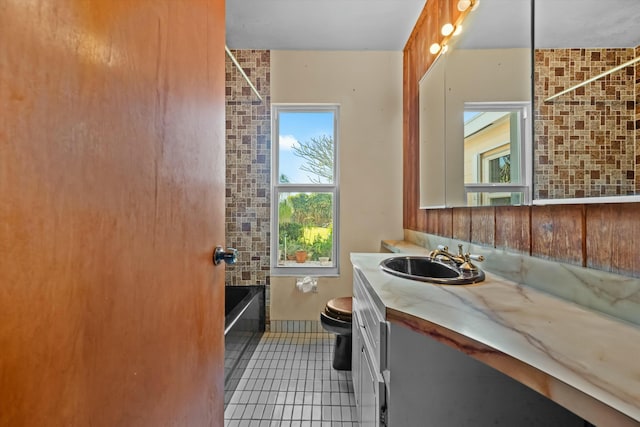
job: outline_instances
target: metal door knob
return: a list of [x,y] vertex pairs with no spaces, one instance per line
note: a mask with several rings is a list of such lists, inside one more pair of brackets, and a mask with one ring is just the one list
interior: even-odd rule
[[216,266],[223,261],[227,264],[235,264],[237,260],[237,249],[231,248],[227,248],[226,250],[221,246],[216,246],[213,256],[213,261]]

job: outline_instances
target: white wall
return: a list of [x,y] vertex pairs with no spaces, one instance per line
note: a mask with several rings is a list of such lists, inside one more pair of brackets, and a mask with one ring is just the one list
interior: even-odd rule
[[336,278],[320,278],[317,293],[302,294],[295,289],[295,277],[271,277],[271,320],[317,320],[327,301],[334,297],[352,295],[352,267],[348,257],[351,252],[379,252],[381,239],[402,239],[402,52],[342,51],[271,51],[271,103],[340,103],[339,140],[340,176],[340,276]]

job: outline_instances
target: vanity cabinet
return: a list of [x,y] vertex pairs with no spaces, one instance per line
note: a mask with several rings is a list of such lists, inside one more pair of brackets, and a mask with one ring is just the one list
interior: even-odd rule
[[379,304],[374,301],[370,292],[365,289],[364,279],[358,271],[354,273],[354,288],[352,312],[352,372],[358,417],[360,427],[374,427],[386,425],[386,387],[383,375],[386,365],[386,346],[388,325]]
[[386,320],[386,307],[368,282],[364,272],[355,266],[354,270],[353,299],[353,350],[352,371],[360,426],[383,426],[404,427],[427,426],[445,427],[450,426],[538,426],[542,425],[583,426],[583,420],[562,407],[513,379],[470,357],[466,354],[424,334]]

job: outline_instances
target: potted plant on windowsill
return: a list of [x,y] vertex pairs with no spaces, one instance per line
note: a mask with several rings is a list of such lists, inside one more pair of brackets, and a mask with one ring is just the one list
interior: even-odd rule
[[295,242],[291,242],[287,245],[286,252],[286,257],[287,261],[295,261],[295,254],[298,249],[299,249],[299,245]]
[[295,260],[298,263],[302,263],[306,262],[308,255],[308,251],[306,247],[302,244],[298,242],[293,242],[287,246],[287,261],[291,261]]
[[321,265],[328,265],[330,261],[330,257],[328,256],[324,256],[326,257],[318,257],[318,259]]
[[331,233],[327,237],[323,238],[316,238],[312,244],[312,248],[314,255],[320,263],[322,265],[326,265],[329,263],[332,250],[332,242]]
[[303,245],[299,244],[295,250],[295,257],[296,263],[302,263],[306,262],[308,254],[307,248]]

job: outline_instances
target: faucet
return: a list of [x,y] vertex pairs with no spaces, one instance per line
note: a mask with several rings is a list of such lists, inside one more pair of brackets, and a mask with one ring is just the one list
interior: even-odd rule
[[448,251],[448,247],[443,245],[438,245],[436,249],[431,251],[428,256],[433,260],[444,259],[458,267],[461,270],[467,272],[473,272],[479,269],[470,261],[473,260],[480,262],[484,261],[484,257],[480,255],[472,255],[469,253],[464,253],[462,244],[458,244],[458,254],[454,255]]
[[458,265],[464,264],[465,260],[462,254],[462,245],[459,245],[459,255],[455,255],[449,252],[447,246],[442,245],[438,245],[436,250],[432,250],[429,254],[429,258],[434,259],[432,260],[444,259],[451,263]]

